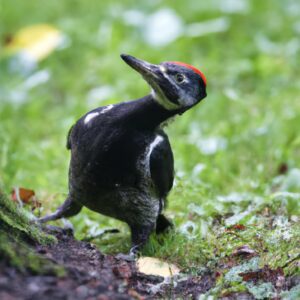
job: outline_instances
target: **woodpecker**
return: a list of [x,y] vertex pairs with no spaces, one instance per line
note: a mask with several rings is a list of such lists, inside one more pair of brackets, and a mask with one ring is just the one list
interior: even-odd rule
[[167,196],[173,186],[174,174],[174,158],[168,137],[162,128],[162,124],[173,116],[183,113],[194,106],[206,97],[206,79],[203,73],[193,66],[179,62],[163,62],[157,65],[141,60],[129,55],[122,54],[121,58],[132,68],[142,75],[151,88],[151,93],[143,98],[131,101],[97,108],[87,113],[72,126],[67,137],[67,149],[71,150],[71,158],[69,172],[69,191],[67,199],[54,213],[40,219],[41,223],[65,217],[70,217],[79,213],[83,206],[104,215],[126,222],[131,230],[132,251],[138,251],[147,241],[150,235],[155,229],[158,234],[173,225],[162,213]]

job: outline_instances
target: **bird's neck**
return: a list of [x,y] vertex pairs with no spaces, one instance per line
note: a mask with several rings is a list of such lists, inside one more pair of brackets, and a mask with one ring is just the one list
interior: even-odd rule
[[129,108],[128,115],[129,118],[133,123],[138,125],[147,129],[153,129],[157,127],[162,123],[181,112],[178,110],[168,110],[159,104],[156,101],[151,94],[141,98],[127,103]]

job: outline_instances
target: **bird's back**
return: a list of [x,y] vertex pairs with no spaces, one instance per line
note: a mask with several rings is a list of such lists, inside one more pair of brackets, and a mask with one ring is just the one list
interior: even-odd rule
[[102,107],[92,111],[83,116],[74,126],[69,136],[72,154],[71,160],[70,171],[72,174],[72,179],[81,182],[83,184],[101,186],[109,188],[118,185],[138,186],[140,184],[141,174],[136,162],[141,158],[146,150],[147,146],[156,134],[151,131],[131,126],[120,117],[118,118],[118,111],[122,110],[121,104],[110,108],[106,107]]

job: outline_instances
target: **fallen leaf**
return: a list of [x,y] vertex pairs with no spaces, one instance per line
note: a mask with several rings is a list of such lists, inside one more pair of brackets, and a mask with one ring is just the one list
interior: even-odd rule
[[152,275],[156,276],[169,277],[176,275],[180,273],[180,269],[176,266],[173,264],[168,263],[152,257],[140,257],[137,261],[137,267],[138,271],[147,275]]
[[17,202],[20,206],[23,206],[23,204],[30,205],[31,205],[31,210],[33,211],[36,209],[40,209],[42,205],[42,203],[37,200],[34,190],[29,189],[20,187],[14,187],[11,193],[11,197],[13,201]]
[[230,225],[227,229],[226,227],[226,231],[236,230],[238,231],[242,231],[246,229],[246,226],[242,224],[236,224],[231,226]]
[[284,281],[284,273],[282,268],[272,269],[271,270],[269,266],[264,266],[263,268],[256,271],[243,273],[238,274],[243,278],[243,281],[249,281],[256,282],[259,280],[261,280],[265,282],[270,282],[274,285],[282,285]]
[[252,256],[256,254],[256,252],[247,245],[243,245],[239,247],[234,250],[232,254],[235,256],[241,255],[245,255],[247,256],[251,255]]
[[33,197],[35,196],[35,192],[32,190],[20,187],[14,187],[11,193],[12,200],[20,203],[21,204],[23,203],[28,204]]
[[24,52],[28,56],[32,58],[37,61],[39,61],[47,57],[52,52],[62,43],[63,37],[61,33],[58,29],[51,25],[47,24],[37,24],[31,26],[25,27],[18,31],[15,35],[10,37],[9,41],[5,44],[5,50],[9,53],[13,53]]

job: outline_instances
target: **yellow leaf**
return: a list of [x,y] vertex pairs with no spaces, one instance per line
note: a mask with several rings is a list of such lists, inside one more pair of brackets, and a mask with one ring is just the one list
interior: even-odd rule
[[170,277],[176,275],[180,272],[180,269],[176,266],[174,264],[170,264],[166,262],[160,260],[156,258],[150,257],[140,257],[137,261],[137,268],[139,272],[149,275],[152,275],[166,277]]
[[10,53],[23,52],[27,55],[36,60],[36,61],[40,61],[46,57],[58,47],[62,41],[63,37],[61,32],[57,29],[51,25],[45,24],[38,24],[23,28],[19,31],[13,36],[11,41],[5,46],[6,51]]

